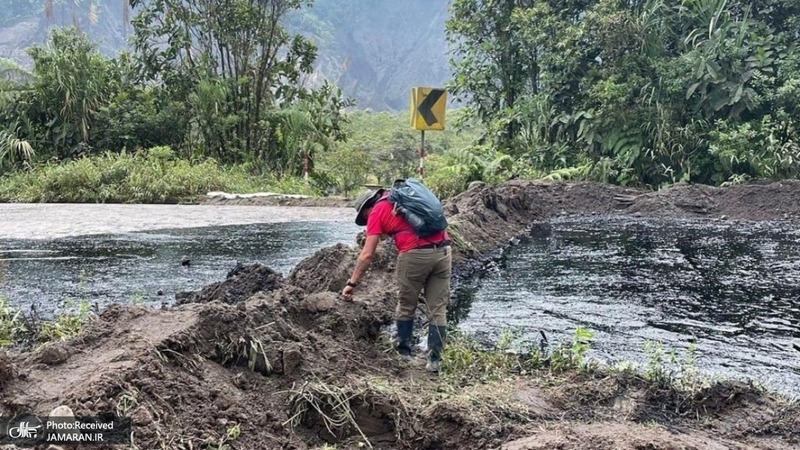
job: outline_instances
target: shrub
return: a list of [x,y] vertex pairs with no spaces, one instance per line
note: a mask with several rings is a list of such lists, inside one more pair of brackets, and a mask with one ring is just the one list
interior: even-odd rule
[[116,154],[108,153],[98,156],[81,158],[61,164],[49,163],[29,171],[17,172],[0,180],[0,201],[17,202],[174,203],[193,200],[210,191],[221,191],[243,193],[262,191],[272,191],[313,195],[319,193],[313,186],[298,178],[285,178],[278,180],[271,176],[254,175],[244,166],[222,167],[215,160],[209,159],[194,163],[187,160],[177,159],[170,147],[155,147],[147,151],[134,154]]

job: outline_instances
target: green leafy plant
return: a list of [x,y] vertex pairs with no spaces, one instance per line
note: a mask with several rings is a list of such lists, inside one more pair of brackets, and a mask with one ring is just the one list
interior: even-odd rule
[[515,351],[512,347],[516,337],[510,330],[504,330],[493,349],[487,349],[460,332],[451,332],[448,338],[448,343],[444,350],[442,372],[443,379],[455,382],[466,379],[482,382],[501,379],[510,376],[512,371],[519,371],[521,367],[519,359],[519,352]]
[[4,130],[0,130],[0,169],[17,165],[21,162],[26,163],[30,163],[35,155],[35,152],[31,145],[28,141],[20,139],[10,131]]
[[21,310],[11,306],[5,297],[0,296],[0,347],[8,346],[19,340],[29,332]]
[[56,28],[50,33],[50,47],[34,47],[28,50],[34,62],[34,80],[32,88],[29,92],[28,109],[25,113],[28,117],[40,116],[45,123],[42,136],[52,147],[58,149],[65,156],[74,156],[80,154],[84,146],[90,142],[94,118],[100,107],[109,98],[111,87],[110,79],[112,67],[97,51],[95,47],[86,36],[73,29],[63,29]]
[[131,304],[136,305],[140,305],[144,303],[146,298],[145,294],[141,291],[137,291],[132,295],[131,300]]
[[228,427],[223,435],[215,442],[211,444],[209,448],[216,450],[231,450],[232,448],[230,444],[238,439],[241,435],[241,425],[237,423]]
[[[39,326],[37,334],[37,339],[41,342],[64,341],[71,339],[79,335],[90,318],[91,306],[87,300],[82,300],[77,305],[77,311],[74,313],[68,312],[60,314],[54,319],[49,321],[43,321]],[[66,306],[68,307],[72,306],[70,301]]]
[[668,386],[673,378],[673,373],[665,364],[666,353],[661,342],[648,340],[645,343],[644,351],[648,358],[647,366],[644,375],[647,380],[652,381],[662,386]]
[[510,156],[500,152],[494,151],[484,146],[473,146],[449,150],[440,157],[432,158],[429,162],[429,175],[425,181],[439,197],[450,197],[465,190],[469,183],[475,181],[482,181],[490,183],[496,183],[510,178],[515,162]]
[[591,342],[593,338],[593,333],[589,330],[578,326],[570,346],[561,346],[554,350],[549,356],[550,369],[557,372],[573,369],[586,369],[590,366],[586,360],[586,355],[591,348]]
[[697,365],[697,348],[695,344],[689,344],[686,354],[682,357],[676,349],[666,350],[661,342],[647,340],[645,344],[644,350],[648,360],[644,372],[644,378],[664,388],[673,388],[690,394],[710,386],[711,380],[701,375]]

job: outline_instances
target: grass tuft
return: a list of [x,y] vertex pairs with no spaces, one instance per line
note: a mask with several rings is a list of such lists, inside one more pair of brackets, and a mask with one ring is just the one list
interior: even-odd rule
[[[88,301],[84,300],[77,304],[77,310],[73,312],[67,312],[60,314],[51,320],[42,320],[34,308],[27,317],[21,309],[10,306],[7,299],[0,297],[0,347],[6,347],[27,342],[32,342],[42,344],[50,342],[70,340],[78,336],[92,317],[91,307]],[[70,303],[66,303],[68,307],[75,306]]]

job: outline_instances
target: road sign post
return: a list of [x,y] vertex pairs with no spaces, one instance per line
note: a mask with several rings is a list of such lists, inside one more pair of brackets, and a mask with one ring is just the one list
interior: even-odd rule
[[411,93],[411,116],[412,128],[416,129],[421,131],[421,138],[419,174],[421,180],[424,176],[424,159],[426,155],[425,144],[425,130],[434,130],[441,131],[445,129],[445,119],[447,95],[447,91],[443,89],[419,87],[414,87]]
[[420,159],[419,167],[418,171],[421,181],[424,177],[424,168],[425,146],[425,130],[421,130],[421,145],[419,153]]

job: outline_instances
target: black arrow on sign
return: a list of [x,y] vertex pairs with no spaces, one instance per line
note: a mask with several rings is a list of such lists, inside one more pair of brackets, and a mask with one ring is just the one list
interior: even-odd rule
[[432,89],[419,106],[418,110],[428,126],[431,126],[438,122],[438,121],[432,110],[434,106],[445,92],[444,90],[436,89]]

